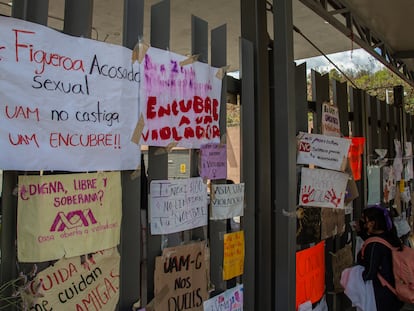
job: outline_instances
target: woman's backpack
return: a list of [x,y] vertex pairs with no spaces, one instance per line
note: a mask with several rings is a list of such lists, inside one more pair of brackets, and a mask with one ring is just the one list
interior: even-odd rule
[[389,242],[379,237],[371,237],[366,239],[361,250],[362,257],[364,254],[364,250],[367,244],[374,242],[381,243],[389,248],[392,252],[392,258],[393,272],[395,280],[395,288],[393,287],[378,273],[378,277],[382,285],[388,287],[401,301],[409,303],[414,303],[414,249],[403,244],[402,248],[392,246]]

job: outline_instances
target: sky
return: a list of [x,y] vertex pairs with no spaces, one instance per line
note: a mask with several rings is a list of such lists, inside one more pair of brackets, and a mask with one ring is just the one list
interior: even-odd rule
[[[343,71],[364,69],[373,72],[384,69],[385,67],[371,55],[362,49],[353,49],[355,50],[336,53],[327,55],[328,58],[334,63]],[[297,66],[305,62],[307,63],[307,68],[308,74],[312,68],[313,69],[321,73],[329,72],[331,69],[336,68],[323,56],[319,56],[310,58],[297,60],[295,62]],[[239,72],[238,71],[234,72],[229,72],[228,74],[238,79],[239,77]]]
[[[362,49],[355,49],[355,50],[336,53],[327,55],[329,59],[339,67],[342,71],[363,69],[375,72],[379,70],[384,69],[384,66],[371,55]],[[313,69],[319,72],[327,72],[334,68],[336,68],[323,56],[319,56],[311,58],[298,60],[295,61],[297,65],[298,65],[306,61],[308,70]]]

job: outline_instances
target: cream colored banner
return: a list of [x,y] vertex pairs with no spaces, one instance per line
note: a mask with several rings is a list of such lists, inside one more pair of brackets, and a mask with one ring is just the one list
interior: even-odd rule
[[33,281],[29,284],[26,295],[23,297],[31,307],[30,310],[59,310],[72,311],[89,310],[114,311],[119,299],[119,271],[120,257],[115,247],[108,250],[98,252],[81,264],[81,257],[74,257],[60,260],[52,266],[40,272]]
[[17,221],[17,239],[18,259],[22,262],[38,262],[59,259],[63,257],[72,257],[114,247],[119,244],[122,207],[120,172],[102,172],[98,173],[71,174],[40,176],[19,176],[18,216]]

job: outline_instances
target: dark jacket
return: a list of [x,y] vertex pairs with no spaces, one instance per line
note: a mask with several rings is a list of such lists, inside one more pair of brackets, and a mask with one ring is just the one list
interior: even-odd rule
[[[401,309],[404,304],[385,286],[382,286],[377,274],[380,273],[383,278],[384,278],[393,286],[395,285],[395,281],[392,268],[392,254],[390,249],[381,243],[373,242],[366,245],[364,252],[364,257],[361,256],[361,251],[358,255],[358,259],[357,263],[365,267],[365,271],[363,273],[363,280],[372,280],[376,303],[377,311],[397,311]],[[393,245],[397,246],[389,236],[385,233],[376,236],[383,238]]]

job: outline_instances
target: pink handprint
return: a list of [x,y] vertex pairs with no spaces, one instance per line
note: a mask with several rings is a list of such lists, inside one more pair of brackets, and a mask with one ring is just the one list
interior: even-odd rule
[[315,189],[310,186],[304,186],[302,189],[302,194],[301,201],[303,204],[307,204],[314,201],[314,199],[310,197],[314,194],[315,190]]
[[324,198],[331,203],[336,207],[340,204],[342,193],[341,194],[338,198],[333,188],[330,189],[332,190],[328,190]]

